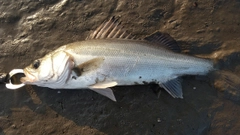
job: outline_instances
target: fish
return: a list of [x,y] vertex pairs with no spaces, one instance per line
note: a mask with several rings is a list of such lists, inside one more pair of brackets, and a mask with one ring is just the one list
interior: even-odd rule
[[214,64],[212,60],[191,56],[181,53],[181,49],[173,38],[168,34],[157,31],[154,33],[142,39],[135,38],[133,35],[128,33],[122,26],[118,18],[112,16],[112,18],[104,22],[84,40],[64,45],[40,58],[34,61],[28,66],[24,70],[25,77],[21,77],[21,82],[24,84],[36,85],[42,87],[47,87],[53,89],[90,89],[114,101],[116,101],[112,88],[116,86],[143,85],[151,83],[157,84],[164,89],[174,98],[183,98],[182,86],[181,84],[182,80],[181,77],[185,75],[205,75],[214,70]]

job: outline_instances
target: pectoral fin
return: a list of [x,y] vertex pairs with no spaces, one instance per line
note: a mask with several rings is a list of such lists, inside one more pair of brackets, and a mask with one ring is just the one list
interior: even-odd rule
[[176,78],[174,79],[161,84],[159,84],[161,88],[162,86],[172,97],[177,98],[183,98],[182,90],[181,79],[182,78]]
[[92,59],[83,63],[79,65],[78,65],[72,69],[77,75],[78,76],[80,76],[87,72],[95,70],[101,66],[101,65],[104,61],[104,57],[98,57],[93,59]]
[[89,88],[92,90],[106,97],[107,97],[112,100],[116,102],[116,99],[113,92],[110,88],[102,89]]

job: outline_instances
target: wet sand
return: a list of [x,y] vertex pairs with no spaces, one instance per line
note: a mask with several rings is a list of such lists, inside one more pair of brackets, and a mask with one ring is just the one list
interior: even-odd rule
[[[83,40],[97,27],[104,21],[113,16],[119,16],[125,28],[138,38],[142,38],[158,30],[167,33],[174,37],[185,53],[194,56],[213,59],[217,64],[220,70],[233,73],[229,75],[231,82],[227,82],[220,76],[202,78],[193,76],[185,76],[183,80],[183,93],[184,99],[174,99],[162,89],[159,99],[149,86],[114,87],[114,91],[118,102],[114,102],[98,94],[88,90],[54,90],[33,86],[27,86],[15,91],[6,89],[4,85],[0,85],[0,134],[12,135],[21,134],[69,134],[130,135],[134,134],[139,135],[145,134],[149,135],[164,134],[238,134],[240,130],[240,92],[238,88],[240,71],[240,38],[239,34],[240,28],[240,1],[214,1],[162,0],[157,2],[153,1],[129,1],[125,0],[117,1],[89,1],[85,0],[79,1],[70,0],[30,1],[9,1],[0,2],[0,72],[8,72],[15,68],[23,68],[36,59],[57,48],[62,45],[73,42]],[[235,84],[236,88],[230,87],[231,83]]]

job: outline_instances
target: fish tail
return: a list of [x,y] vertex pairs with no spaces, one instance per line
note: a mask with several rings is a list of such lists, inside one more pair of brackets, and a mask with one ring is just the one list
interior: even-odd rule
[[235,74],[234,73],[230,71],[220,70],[215,70],[210,73],[210,79],[211,79],[213,84],[217,90],[222,91],[225,98],[229,99],[234,102],[240,104],[240,77]]

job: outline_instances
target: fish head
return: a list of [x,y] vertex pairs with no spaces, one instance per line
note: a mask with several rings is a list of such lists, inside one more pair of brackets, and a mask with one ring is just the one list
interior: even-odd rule
[[56,51],[49,54],[48,54],[42,58],[35,60],[28,66],[25,68],[24,69],[24,73],[25,75],[26,76],[21,78],[21,82],[25,84],[32,84],[45,87],[49,87],[49,85],[53,85],[58,86],[58,84],[62,84],[66,82],[68,80],[71,73],[71,71],[74,66],[74,62],[71,56],[67,53],[63,51]]

